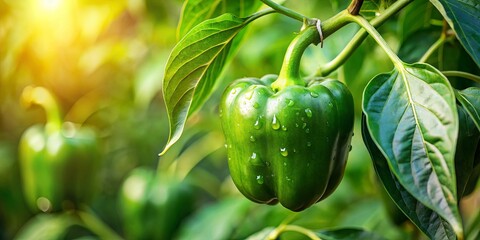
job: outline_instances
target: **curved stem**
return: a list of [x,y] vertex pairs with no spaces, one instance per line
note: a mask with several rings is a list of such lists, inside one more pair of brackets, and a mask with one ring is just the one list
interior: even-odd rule
[[293,40],[289,46],[285,55],[278,79],[271,85],[274,90],[278,90],[282,89],[287,86],[292,85],[304,85],[305,83],[301,77],[299,69],[302,56],[307,47],[313,42],[316,36],[317,30],[315,27],[309,27],[302,32]]
[[402,69],[403,67],[402,61],[399,58],[388,45],[378,32],[367,20],[360,16],[357,16],[349,15],[349,19],[354,22],[358,24],[368,32],[377,43],[384,51],[393,63],[397,69]]
[[289,17],[297,20],[301,22],[305,21],[303,20],[306,19],[310,19],[305,16],[301,14],[279,4],[271,0],[261,0],[263,3],[280,13]]
[[480,76],[475,75],[470,73],[458,71],[443,71],[442,74],[447,77],[459,77],[467,79],[474,81],[478,83],[480,83]]
[[354,15],[358,15],[360,11],[362,5],[364,1],[362,0],[352,0],[352,1],[348,7],[347,9],[350,14]]
[[440,37],[425,53],[421,58],[419,61],[419,62],[424,63],[437,49],[443,45],[446,39],[445,33],[444,35],[443,32]]
[[37,87],[27,86],[22,93],[22,101],[27,108],[33,105],[37,105],[41,107],[45,110],[47,119],[46,131],[51,133],[52,132],[60,130],[62,125],[62,119],[60,114],[60,110],[56,101],[52,94],[45,88],[41,87]]
[[76,213],[85,227],[90,230],[94,233],[101,239],[110,239],[114,240],[118,239],[122,239],[118,234],[111,229],[103,222],[96,216],[91,213],[87,212],[80,211]]
[[293,225],[286,225],[282,224],[273,230],[267,237],[268,240],[272,240],[277,239],[284,232],[291,231],[300,233],[308,237],[313,240],[321,240],[314,232],[308,229],[299,226]]
[[[314,76],[326,76],[333,72],[339,67],[344,64],[347,60],[366,38],[368,35],[366,31],[362,28],[355,35],[351,40],[339,54],[331,61],[324,65],[319,67]],[[391,17],[397,13],[406,6],[414,0],[399,0],[393,4],[381,15],[371,20],[370,24],[375,27],[379,27]]]
[[[274,90],[279,90],[290,85],[304,85],[305,83],[301,78],[299,69],[302,56],[307,47],[311,44],[318,44],[320,41],[320,36],[316,26],[309,26],[300,33],[290,44],[287,50],[278,79],[271,85]],[[327,38],[331,34],[348,23],[348,17],[349,15],[347,11],[343,11],[321,23],[321,28],[323,35],[323,39]]]

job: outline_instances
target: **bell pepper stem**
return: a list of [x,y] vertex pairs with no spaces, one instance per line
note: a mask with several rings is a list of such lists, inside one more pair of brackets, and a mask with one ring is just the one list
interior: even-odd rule
[[62,120],[59,107],[55,99],[51,93],[45,88],[41,87],[37,87],[27,86],[24,90],[22,94],[22,101],[27,108],[33,105],[37,105],[41,107],[45,110],[47,119],[46,130],[48,132],[52,132],[61,129],[62,124]]
[[[305,18],[305,21],[308,25],[290,44],[286,52],[282,66],[278,78],[271,86],[276,91],[280,90],[289,85],[306,85],[300,75],[300,63],[303,53],[310,44],[317,44],[321,41],[319,32],[314,24],[317,22]],[[333,33],[337,30],[349,23],[348,17],[350,14],[345,10],[340,12],[336,15],[322,22],[320,28],[322,34],[323,40]]]

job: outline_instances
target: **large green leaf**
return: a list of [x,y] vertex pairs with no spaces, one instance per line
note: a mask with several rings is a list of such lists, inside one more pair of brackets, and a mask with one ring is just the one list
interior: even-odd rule
[[197,25],[205,20],[217,17],[225,13],[229,13],[238,17],[246,17],[252,14],[261,6],[262,2],[255,0],[186,0],[183,7],[182,13],[179,24],[177,29],[177,33],[179,37],[183,37],[187,32]]
[[480,5],[478,0],[429,0],[438,9],[447,20],[449,24],[455,31],[460,41],[469,54],[470,54],[478,66],[480,67],[480,33],[479,29],[480,23]]
[[373,141],[366,125],[365,116],[362,117],[362,135],[365,144],[369,152],[373,162],[375,171],[380,179],[388,194],[396,204],[409,219],[423,232],[431,239],[457,239],[450,225],[436,213],[418,201],[401,185],[396,177],[390,170],[387,161]]
[[453,90],[448,81],[438,70],[426,64],[405,64],[389,73],[381,74],[372,79],[365,89],[363,100],[363,110],[366,116],[367,126],[373,140],[387,160],[390,169],[400,183],[413,197],[448,221],[458,236],[462,234],[462,223],[457,205],[454,160],[456,141],[458,130],[458,119]]
[[479,130],[480,132],[480,88],[476,87],[471,87],[457,92],[457,98],[459,101],[463,106],[470,116]]
[[236,229],[247,216],[253,204],[245,198],[228,198],[206,207],[202,209],[188,221],[184,224],[180,230],[180,233],[177,237],[177,239],[199,240],[208,239],[230,239]]
[[169,139],[163,153],[173,144],[177,141],[182,134],[187,117],[191,113],[203,103],[211,92],[214,85],[224,65],[234,38],[248,23],[262,15],[254,15],[248,18],[239,18],[231,14],[224,14],[216,18],[207,20],[198,25],[188,32],[173,49],[167,63],[163,83],[163,94],[169,118],[170,132]]

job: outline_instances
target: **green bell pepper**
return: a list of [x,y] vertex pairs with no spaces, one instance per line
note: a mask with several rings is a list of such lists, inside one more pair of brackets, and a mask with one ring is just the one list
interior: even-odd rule
[[124,228],[126,239],[172,239],[178,228],[187,215],[193,211],[195,202],[195,196],[193,187],[186,181],[181,181],[174,177],[156,175],[154,171],[146,168],[135,168],[126,179],[122,187],[120,197],[120,204],[124,221]]
[[345,85],[335,80],[313,80],[308,83],[301,78],[299,72],[299,63],[302,53],[310,42],[300,34],[289,47],[280,75],[267,75],[260,79],[248,78],[238,80],[229,85],[223,95],[220,105],[220,115],[227,146],[228,164],[233,181],[241,193],[254,202],[272,204],[279,202],[285,207],[293,211],[300,211],[325,198],[331,194],[341,181],[350,147],[351,138],[353,134],[354,114],[353,97]]
[[83,203],[88,203],[94,194],[97,183],[97,179],[100,168],[100,155],[99,146],[95,132],[91,128],[81,127],[69,122],[62,122],[58,107],[53,96],[43,87],[26,87],[22,95],[22,99],[27,106],[38,105],[45,109],[47,116],[47,125],[36,125],[29,128],[22,135],[19,146],[19,156],[21,173],[25,198],[31,209],[35,211],[39,209],[44,212],[57,211],[67,208],[74,208]]

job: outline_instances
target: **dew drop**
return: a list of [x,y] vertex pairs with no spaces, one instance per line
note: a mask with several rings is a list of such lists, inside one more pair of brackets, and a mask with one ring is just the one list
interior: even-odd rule
[[282,164],[285,166],[287,166],[287,163],[285,162]]
[[311,147],[312,143],[311,145],[311,142],[307,142],[307,147]]
[[264,162],[260,159],[255,152],[253,152],[249,159],[250,164],[254,165],[255,166],[264,166]]
[[302,129],[305,129],[307,124],[304,122],[302,126]]
[[297,123],[295,123],[295,127],[297,127],[298,129],[299,125],[298,123]]
[[292,106],[293,106],[295,102],[293,100],[289,99],[287,101],[287,106],[291,107]]
[[310,133],[310,129],[308,128],[306,128],[305,131],[305,133]]
[[256,178],[258,184],[263,184],[264,182],[264,177],[262,175],[258,175]]
[[352,145],[349,145],[349,153],[352,149]]
[[254,128],[258,130],[259,129],[262,127],[262,123],[261,122],[260,117],[258,118],[257,119],[254,124]]
[[311,118],[313,114],[312,113],[311,109],[307,108],[306,107],[305,112],[307,116],[307,117]]
[[270,162],[266,161],[265,164],[267,167],[270,167],[271,163],[270,165]]
[[278,130],[280,128],[280,124],[276,117],[276,115],[273,115],[272,126],[272,127],[274,130]]
[[[281,148],[280,150],[280,154],[285,157],[289,156],[288,155],[288,150],[285,148]],[[286,164],[285,162],[284,166]]]
[[298,112],[296,112],[297,117],[300,113]]
[[254,108],[257,109],[259,108],[259,105],[256,101],[253,105]]
[[333,104],[331,102],[327,105],[331,108],[333,108]]
[[228,148],[228,145],[226,144],[223,145],[225,146],[223,147]]
[[249,139],[250,139],[251,142],[255,142],[256,140],[254,136],[252,134]]
[[236,88],[232,90],[231,93],[232,95],[237,93],[237,89]]
[[319,96],[318,93],[312,92],[310,92],[310,94],[313,98],[317,98]]
[[282,125],[282,129],[283,131],[287,131],[287,127],[284,125]]

